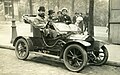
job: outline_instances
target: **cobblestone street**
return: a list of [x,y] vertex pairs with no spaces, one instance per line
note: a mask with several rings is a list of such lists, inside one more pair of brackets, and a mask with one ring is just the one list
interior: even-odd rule
[[15,55],[15,52],[13,50],[1,49],[0,50],[0,60],[1,58],[0,65],[0,75],[119,75],[120,73],[120,67],[106,66],[108,65],[98,66],[89,66],[85,67],[82,71],[79,72],[81,73],[72,72],[68,71],[65,67],[63,63],[56,60],[51,59],[53,58],[42,57],[37,55],[31,54],[30,54],[29,58],[25,61],[21,60],[18,60]]

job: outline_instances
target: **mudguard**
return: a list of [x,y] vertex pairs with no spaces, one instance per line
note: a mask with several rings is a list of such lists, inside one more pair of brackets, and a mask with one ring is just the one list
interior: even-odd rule
[[106,42],[98,39],[95,39],[94,44],[94,48],[95,50],[99,50],[102,46],[110,44]]
[[80,44],[86,47],[91,46],[91,44],[90,43],[83,40],[72,40],[70,41],[69,41],[65,44],[73,44],[71,43],[75,44],[74,43]]
[[74,40],[72,41],[77,42],[87,47],[92,45],[88,42],[81,40]]
[[88,42],[81,40],[70,40],[63,45],[63,49],[60,54],[60,58],[64,57],[63,56],[63,55],[65,48],[71,44],[78,44],[85,47],[91,46],[92,45]]
[[15,46],[15,45],[17,41],[17,40],[22,38],[26,40],[29,46],[30,50],[34,50],[31,48],[33,48],[33,44],[31,39],[29,38],[31,37],[25,36],[18,36],[18,38],[17,36],[13,42],[13,46]]
[[109,45],[110,44],[106,42],[98,39],[95,39],[94,45],[96,48],[96,46],[100,48],[105,45]]

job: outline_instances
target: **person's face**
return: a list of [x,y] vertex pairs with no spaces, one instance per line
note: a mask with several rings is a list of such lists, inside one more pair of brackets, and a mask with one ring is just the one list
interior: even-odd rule
[[63,14],[60,12],[56,14],[59,16],[61,16]]
[[78,17],[80,15],[78,13],[74,15]]
[[44,17],[45,15],[45,11],[39,11],[38,15],[41,17]]
[[51,14],[52,17],[56,16],[55,15],[55,13]]
[[67,10],[63,10],[62,13],[63,14],[67,14]]
[[39,14],[45,13],[45,11],[39,11]]

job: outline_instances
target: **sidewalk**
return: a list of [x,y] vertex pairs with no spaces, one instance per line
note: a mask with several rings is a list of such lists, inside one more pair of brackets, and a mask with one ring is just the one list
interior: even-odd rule
[[[11,40],[12,31],[11,24],[12,26],[11,22],[7,22],[6,24],[6,22],[2,22],[2,24],[0,21],[0,48],[14,49],[14,48],[10,42]],[[107,47],[109,53],[109,57],[108,60],[107,65],[118,66],[120,66],[120,52],[119,48],[120,50],[120,45],[117,45],[112,44],[108,45],[104,45]],[[16,28],[18,37],[19,35],[32,36],[32,33],[30,31],[30,26],[31,25],[20,22],[16,22]],[[106,28],[104,27],[95,26],[94,29],[95,27],[95,36],[96,38],[107,42],[107,37]]]
[[[8,23],[3,22],[1,23],[0,21],[0,40],[1,38],[0,42],[0,46],[5,47],[3,46],[7,46],[9,49],[9,47],[13,49],[13,47],[11,43],[10,43],[12,36],[12,27],[10,26],[12,26],[11,22],[6,22]],[[16,22],[16,24],[17,36],[23,35],[24,36],[32,36],[32,33],[30,31],[30,25],[28,24],[26,24],[22,22]]]

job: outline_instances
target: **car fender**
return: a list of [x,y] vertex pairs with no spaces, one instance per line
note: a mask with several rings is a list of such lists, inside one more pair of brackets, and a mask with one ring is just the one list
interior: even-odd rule
[[71,40],[65,43],[67,44],[66,45],[73,44],[77,43],[75,44],[80,44],[86,47],[90,46],[92,45],[88,42],[81,40]]
[[92,45],[88,42],[81,40],[74,40],[74,42],[78,42],[83,45],[87,47]]
[[18,36],[18,38],[17,36],[13,42],[13,46],[15,46],[15,45],[17,41],[17,40],[22,38],[26,40],[26,42],[27,42],[30,49],[31,51],[33,47],[32,39],[31,41],[30,37],[26,36]]
[[95,40],[94,45],[100,48],[105,45],[109,45],[109,43],[102,40],[101,40],[94,38]]
[[62,58],[64,51],[66,48],[68,46],[72,44],[76,44],[80,45],[84,48],[85,47],[91,46],[92,45],[88,42],[81,40],[71,40],[67,42],[63,45],[63,49],[60,54],[60,58]]

